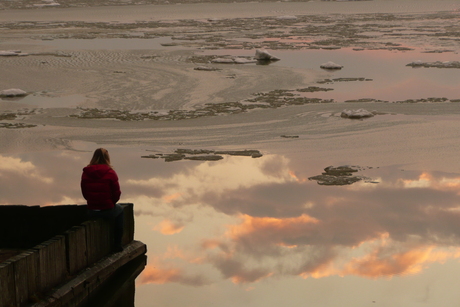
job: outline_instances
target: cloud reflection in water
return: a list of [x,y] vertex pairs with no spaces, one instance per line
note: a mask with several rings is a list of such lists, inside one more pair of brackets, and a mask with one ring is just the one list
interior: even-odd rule
[[[460,257],[459,203],[460,174],[423,171],[402,171],[397,165],[365,170],[362,175],[377,179],[378,184],[360,182],[347,186],[321,186],[306,178],[316,175],[315,167],[303,159],[288,156],[268,155],[258,159],[243,157],[228,157],[218,162],[181,161],[172,163],[140,158],[140,151],[109,149],[121,180],[123,202],[134,202],[136,218],[136,238],[148,244],[148,266],[138,280],[138,285],[174,283],[197,286],[216,284],[227,279],[238,284],[252,284],[262,280],[296,277],[357,276],[374,279],[410,275],[422,272],[431,265]],[[2,204],[20,203],[29,205],[67,203],[83,203],[79,188],[81,169],[92,154],[60,151],[16,156],[0,156],[0,192]]]
[[[167,203],[179,218],[182,211],[194,207],[193,218],[183,223],[172,222],[170,217],[158,223],[155,230],[161,231],[161,225],[171,224],[185,232],[195,223],[209,223],[211,231],[204,226],[193,238],[181,246],[180,239],[171,239],[169,244],[177,244],[176,249],[187,251],[178,265],[185,273],[190,266],[207,266],[206,270],[196,274],[205,276],[210,271],[209,264],[225,278],[237,283],[250,283],[269,278],[278,278],[282,276],[321,277],[336,275],[341,276],[354,275],[369,278],[388,278],[418,273],[434,262],[442,263],[460,256],[458,220],[460,175],[447,173],[402,171],[396,167],[369,170],[369,176],[378,177],[380,184],[358,183],[348,186],[324,187],[306,179],[310,174],[304,177],[296,174],[305,172],[293,168],[294,162],[285,157],[272,155],[259,160],[232,157],[218,163],[204,163],[195,165],[193,171],[189,168],[183,173],[151,182],[169,195],[179,193],[180,197],[169,199]],[[155,275],[144,273],[140,283],[160,282]],[[209,222],[197,212],[206,208],[209,219],[229,220],[225,223]],[[196,278],[200,283],[213,278]],[[130,181],[131,184],[146,184],[147,181],[140,182]],[[168,282],[181,282],[177,276]],[[184,283],[190,284],[190,274]],[[167,262],[167,256],[161,260]]]

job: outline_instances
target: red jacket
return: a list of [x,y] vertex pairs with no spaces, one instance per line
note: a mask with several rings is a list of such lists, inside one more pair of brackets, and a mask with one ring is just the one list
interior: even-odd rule
[[121,193],[117,174],[110,166],[103,164],[99,164],[95,165],[91,165],[84,168],[81,180],[81,190],[84,197],[87,201],[88,209],[93,210],[101,210],[113,208],[120,198]]

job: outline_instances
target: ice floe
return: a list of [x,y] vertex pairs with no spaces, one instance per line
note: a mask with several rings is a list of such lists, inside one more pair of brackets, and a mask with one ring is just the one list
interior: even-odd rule
[[211,60],[212,63],[231,64],[243,64],[254,63],[262,61],[276,61],[280,60],[278,57],[274,56],[267,51],[263,49],[256,49],[255,57],[254,58],[250,57],[224,57],[216,58]]
[[331,61],[329,61],[320,65],[320,68],[327,69],[342,69],[343,67],[344,66],[335,63]]
[[231,57],[229,58],[216,58],[211,60],[212,63],[227,64],[245,64],[258,62],[255,60],[242,57]]
[[22,51],[18,50],[0,50],[0,56],[22,56],[29,55],[26,53],[22,53]]
[[43,0],[41,1],[44,3],[34,4],[35,7],[56,7],[61,5],[53,0]]
[[330,166],[325,168],[323,174],[311,177],[307,179],[317,181],[318,185],[340,186],[345,185],[349,185],[362,180],[367,183],[378,183],[370,178],[352,174],[364,169],[358,166],[351,166],[345,165],[337,167]]
[[263,49],[256,49],[255,59],[261,61],[277,61],[281,59],[275,56],[274,56],[267,51]]
[[0,97],[17,97],[26,96],[28,93],[20,89],[14,88],[10,89],[8,89],[0,91]]
[[358,119],[372,117],[376,114],[374,112],[370,112],[364,109],[350,110],[346,109],[342,111],[341,116],[341,117],[346,118],[354,119]]
[[406,65],[406,66],[417,67],[424,67],[449,68],[460,68],[460,61],[444,61],[428,62],[424,62],[420,60],[417,60]]

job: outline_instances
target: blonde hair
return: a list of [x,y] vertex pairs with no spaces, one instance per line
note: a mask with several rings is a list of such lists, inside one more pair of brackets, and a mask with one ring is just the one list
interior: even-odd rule
[[89,164],[90,165],[102,164],[109,165],[111,168],[110,158],[109,154],[107,150],[103,148],[99,148],[95,150],[92,158]]

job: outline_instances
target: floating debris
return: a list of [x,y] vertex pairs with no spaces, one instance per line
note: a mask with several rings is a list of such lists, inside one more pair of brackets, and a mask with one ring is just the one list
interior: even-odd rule
[[212,59],[210,62],[212,63],[223,64],[244,64],[255,63],[258,61],[254,59],[247,57],[237,57],[231,56],[233,57],[225,57]]
[[257,150],[240,150],[238,151],[216,151],[215,154],[223,154],[235,156],[250,156],[253,158],[257,158],[262,157],[262,154]]
[[200,149],[176,149],[175,151],[176,153],[185,154],[195,155],[204,154],[210,154],[216,152],[212,150]]
[[409,99],[402,101],[396,101],[393,103],[432,103],[451,102],[456,102],[460,101],[457,99],[453,99],[449,100],[448,98],[444,97],[428,97],[430,98],[413,99]]
[[78,114],[73,114],[68,116],[84,119],[115,119],[123,121],[160,120],[180,120],[204,117],[207,116],[217,116],[242,113],[250,110],[264,108],[277,108],[292,105],[300,105],[316,103],[331,103],[335,101],[331,99],[326,99],[302,97],[297,93],[309,91],[313,92],[318,91],[327,91],[332,89],[314,87],[304,89],[296,90],[276,90],[268,92],[258,93],[253,94],[254,98],[250,98],[245,100],[235,102],[213,103],[206,103],[203,107],[192,110],[172,110],[160,112],[154,110],[146,112],[134,112],[127,110],[112,110],[93,108],[77,108],[81,112]]
[[0,128],[14,129],[27,128],[32,128],[38,126],[36,125],[31,124],[17,123],[8,123],[0,122]]
[[195,67],[194,70],[205,71],[218,71],[222,69],[220,69],[215,67],[203,66],[197,66],[199,67]]
[[421,51],[421,53],[440,53],[451,52],[455,52],[455,50],[449,49],[437,49],[435,50],[431,50]]
[[410,63],[405,66],[416,67],[423,67],[428,68],[432,67],[439,68],[460,68],[460,61],[444,61],[428,62],[424,62],[419,60]]
[[367,177],[359,176],[352,175],[363,168],[356,166],[345,166],[334,167],[332,166],[326,167],[321,175],[314,176],[307,179],[311,180],[315,180],[320,185],[332,185],[336,186],[349,185],[359,181],[363,180],[368,183],[378,183]]
[[355,103],[359,102],[363,103],[376,102],[381,102],[388,103],[388,101],[376,99],[370,98],[361,98],[359,99],[346,100],[343,102],[351,102]]
[[331,83],[338,82],[344,82],[361,81],[373,81],[373,79],[365,78],[359,77],[361,78],[342,78],[326,79],[318,81],[316,82],[319,84]]
[[332,88],[325,88],[313,86],[310,86],[310,87],[298,89],[295,90],[298,92],[318,92],[323,91],[325,92],[335,90]]
[[205,155],[201,156],[191,156],[185,157],[182,159],[191,160],[208,161],[217,161],[223,159],[223,157],[219,155]]
[[16,113],[3,113],[1,114],[0,115],[0,120],[12,120],[16,119],[17,115]]
[[299,138],[299,136],[295,135],[282,135],[279,137],[286,138]]
[[158,153],[160,154],[152,154],[144,156],[141,156],[141,158],[149,158],[154,159],[163,158],[166,162],[170,162],[182,160],[187,160],[210,161],[217,161],[223,159],[222,155],[243,156],[249,156],[253,158],[258,158],[264,156],[257,150],[247,150],[225,151],[218,151],[203,149],[176,149],[174,153],[166,154]]

